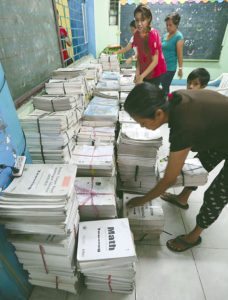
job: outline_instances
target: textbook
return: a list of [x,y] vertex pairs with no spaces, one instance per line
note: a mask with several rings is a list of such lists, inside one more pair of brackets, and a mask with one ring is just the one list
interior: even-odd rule
[[77,176],[86,176],[105,177],[109,177],[115,175],[115,167],[114,152],[113,145],[107,146],[89,146],[85,145],[81,146],[77,145],[73,148],[70,164],[74,164],[77,165]]
[[[208,177],[208,173],[204,168],[198,158],[192,158],[190,159],[186,159],[180,175],[179,174],[176,181],[177,182],[173,185],[178,187],[181,186],[198,186],[206,184]],[[160,179],[164,177],[165,170],[168,162],[168,161],[167,157],[163,159],[158,159],[156,163],[157,169],[156,167],[158,178]]]
[[112,177],[77,177],[75,181],[75,188],[79,205],[80,220],[86,220],[105,219],[116,218],[117,216],[116,200],[115,191],[115,179]]
[[79,95],[65,96],[57,96],[44,95],[34,96],[31,98],[33,102],[34,108],[40,110],[53,112],[56,111],[62,111],[69,110],[75,108],[84,108],[85,104],[85,100],[83,96],[84,95],[77,94]]
[[134,288],[135,264],[137,259],[134,245],[129,225],[128,219],[122,218],[123,219],[118,219],[84,222],[80,222],[79,227],[79,233],[77,259],[78,265],[85,278],[85,283],[88,289],[101,290],[113,292],[127,293],[131,293]]
[[115,127],[95,127],[81,126],[81,127],[77,135],[77,145],[96,145],[94,146],[103,145],[107,145],[114,144],[115,140]]
[[146,203],[142,206],[138,206],[133,208],[127,208],[127,204],[131,198],[142,196],[143,195],[135,194],[124,193],[123,198],[123,216],[129,219],[130,226],[134,234],[135,241],[141,241],[144,239],[159,237],[164,229],[164,214],[162,208],[160,204],[156,203],[156,198],[152,201]]

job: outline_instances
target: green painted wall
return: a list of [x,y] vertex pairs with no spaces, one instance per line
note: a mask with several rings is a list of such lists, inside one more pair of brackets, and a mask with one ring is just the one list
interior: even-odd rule
[[108,45],[119,44],[120,40],[120,31],[119,26],[110,26],[109,23],[109,0],[94,0],[95,23],[95,27],[96,45],[96,53],[97,57],[98,57],[102,50]]

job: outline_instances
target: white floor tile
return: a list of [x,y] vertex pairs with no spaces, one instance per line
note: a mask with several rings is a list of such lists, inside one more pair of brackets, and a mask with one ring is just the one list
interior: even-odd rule
[[198,271],[204,291],[206,295],[206,300],[223,300],[228,299],[228,251],[225,249],[206,249],[196,248],[192,250],[195,260]]
[[[205,248],[216,248],[220,249],[224,248],[228,249],[228,237],[227,233],[226,228],[228,228],[228,207],[226,206],[223,210],[218,219],[207,229],[203,231],[202,236],[203,241],[202,242],[199,246],[200,247]],[[182,210],[181,213],[183,217],[183,221],[185,225],[187,232],[191,231],[195,226],[196,222],[196,217],[200,209],[201,204],[197,203],[192,203],[189,209],[185,211]]]
[[163,246],[159,247],[155,246],[141,246],[136,248],[139,257],[139,261],[137,265],[136,280],[136,300],[192,300],[194,299],[199,300],[205,300],[205,298],[200,282],[196,268],[193,260],[191,251],[177,254],[173,253]]
[[68,295],[68,296],[67,300],[135,300],[135,292],[134,290],[132,294],[122,294],[107,292],[94,291],[85,289],[79,297],[80,298],[74,298],[73,295]]
[[40,287],[36,286],[35,288],[34,286],[30,299],[28,300],[65,300],[67,299],[67,295],[68,293],[64,291],[52,289],[50,288]]

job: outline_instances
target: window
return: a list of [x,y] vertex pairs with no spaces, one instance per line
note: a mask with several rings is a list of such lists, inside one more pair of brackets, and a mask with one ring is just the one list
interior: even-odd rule
[[84,39],[85,44],[88,43],[88,28],[87,23],[86,8],[86,4],[84,3],[81,4],[82,8],[82,13],[83,23]]
[[119,0],[110,0],[109,17],[109,25],[118,25],[118,21],[119,5]]

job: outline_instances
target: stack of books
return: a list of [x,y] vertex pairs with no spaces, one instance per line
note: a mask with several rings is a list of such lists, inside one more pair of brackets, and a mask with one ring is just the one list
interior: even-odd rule
[[106,54],[103,53],[100,55],[99,62],[102,66],[103,71],[110,71],[110,63],[109,58],[110,56]]
[[131,117],[125,110],[120,110],[119,113],[119,121],[121,124],[124,123],[132,123],[136,124],[135,120],[132,118]]
[[26,139],[29,150],[34,163],[62,163],[69,162],[71,155],[72,148],[75,143],[76,135],[79,129],[79,119],[81,116],[80,111],[72,109],[72,110],[63,111],[47,113],[47,112],[39,110],[35,110],[31,113],[25,116],[21,116],[20,120],[21,124],[26,136]]
[[118,219],[84,222],[80,222],[79,227],[79,233],[77,259],[80,270],[85,276],[85,283],[88,289],[114,292],[125,293],[130,293],[134,290],[135,267],[135,263],[137,259],[134,244],[129,225],[128,219],[122,218],[123,219]]
[[120,91],[127,92],[131,91],[134,87],[135,85],[134,81],[135,77],[135,73],[130,73],[132,74],[121,74],[120,79]]
[[52,95],[73,95],[73,96],[90,94],[87,83],[86,79],[82,76],[79,76],[74,78],[66,80],[60,79],[50,79],[48,83],[45,83],[45,90],[47,94]]
[[120,71],[120,67],[118,57],[116,54],[112,54],[109,59],[110,61],[110,71],[118,71],[118,72]]
[[118,119],[118,115],[119,109],[117,100],[113,99],[107,99],[103,98],[95,97],[87,107],[84,112],[82,120],[82,124],[85,126],[98,127],[110,127],[108,126],[114,127]]
[[72,109],[76,109],[81,110],[85,107],[84,98],[82,95],[70,96],[58,96],[42,95],[38,95],[40,96],[36,96],[32,97],[33,104],[35,109],[39,109],[40,110],[53,112],[58,111],[63,111]]
[[117,80],[100,80],[97,84],[95,89],[99,91],[119,91],[120,87],[119,81]]
[[122,92],[121,90],[120,95],[120,103],[123,108],[123,106],[127,97],[129,93],[127,92]]
[[104,71],[102,74],[100,79],[103,80],[110,80],[119,81],[120,79],[120,72],[114,72],[108,71]]
[[105,177],[110,177],[114,176],[115,172],[115,165],[114,152],[113,145],[107,146],[90,146],[84,145],[82,146],[76,145],[72,152],[72,157],[70,161],[71,164],[76,164],[78,168],[78,176],[82,176]]
[[83,67],[76,67],[78,68],[73,67],[69,68],[69,67],[67,68],[60,68],[56,70],[54,70],[51,77],[54,79],[65,79],[63,80],[74,78],[80,76],[85,75],[85,68]]
[[138,192],[145,193],[149,191],[155,184],[157,180],[155,173],[155,165],[157,152],[162,143],[162,138],[159,130],[153,131],[140,127],[140,125],[131,123],[123,123],[120,132],[117,143],[117,157],[118,167],[120,175],[121,183],[120,189],[122,190]]
[[[184,165],[180,174],[177,178],[176,182],[174,186],[178,187],[183,186],[198,186],[203,185],[207,183],[208,176],[208,172],[205,170],[200,161],[198,158],[192,158],[190,159],[186,159]],[[168,158],[167,157],[162,159],[158,159],[156,163],[156,169],[158,177],[158,179],[160,179],[164,177],[166,167],[168,162]]]
[[84,220],[107,219],[116,218],[117,216],[116,200],[115,191],[116,186],[115,185],[115,179],[112,177],[77,177],[75,183],[75,189],[77,194],[77,198],[79,205],[80,220]]
[[10,185],[1,193],[0,200],[0,221],[10,232],[10,240],[16,248],[16,253],[20,262],[29,273],[29,279],[32,284],[62,289],[76,293],[79,282],[78,278],[75,274],[76,270],[75,255],[75,244],[79,221],[78,204],[74,187],[77,167],[72,165],[26,165],[22,176],[14,179]]
[[115,127],[95,127],[81,126],[79,131],[77,135],[77,145],[96,145],[94,146],[103,145],[107,145],[114,144],[115,140]]
[[135,241],[141,242],[146,241],[153,239],[158,238],[164,229],[164,215],[163,210],[161,206],[158,202],[160,200],[156,199],[141,206],[136,207],[132,208],[128,208],[126,204],[132,199],[132,198],[142,196],[138,194],[132,194],[124,193],[123,198],[123,216],[128,218],[132,232],[133,232]]
[[94,90],[93,95],[96,96],[103,98],[114,99],[119,100],[119,92],[117,91],[101,91],[103,92],[96,90]]

